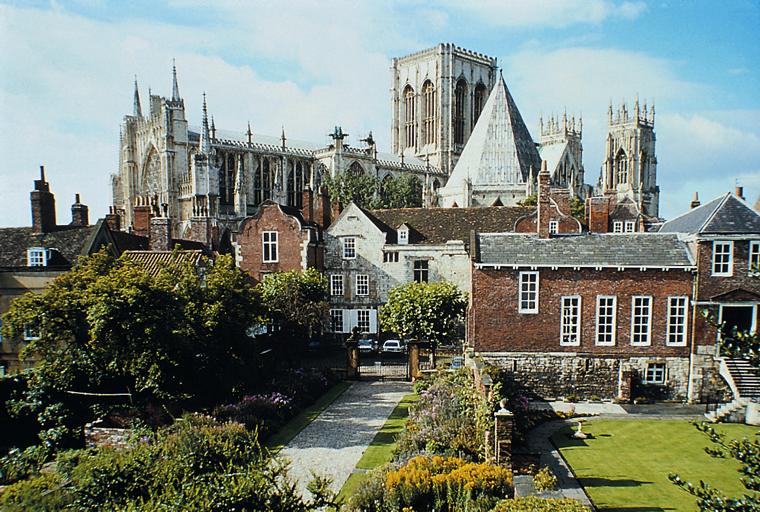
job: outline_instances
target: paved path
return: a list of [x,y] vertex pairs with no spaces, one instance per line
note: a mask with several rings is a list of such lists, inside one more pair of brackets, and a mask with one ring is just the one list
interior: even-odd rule
[[280,451],[279,456],[288,459],[291,463],[290,476],[295,480],[302,495],[308,497],[306,486],[313,472],[320,475],[329,476],[332,480],[331,488],[337,492],[341,489],[369,444],[395,407],[405,395],[411,392],[411,384],[404,382],[362,382],[354,383],[288,444]]

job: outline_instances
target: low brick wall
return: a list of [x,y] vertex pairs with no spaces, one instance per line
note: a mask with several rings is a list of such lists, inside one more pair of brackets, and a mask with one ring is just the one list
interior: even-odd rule
[[104,447],[111,447],[122,448],[127,446],[129,438],[132,432],[130,429],[110,428],[102,427],[98,426],[98,422],[89,423],[84,426],[84,434],[85,444],[87,448]]

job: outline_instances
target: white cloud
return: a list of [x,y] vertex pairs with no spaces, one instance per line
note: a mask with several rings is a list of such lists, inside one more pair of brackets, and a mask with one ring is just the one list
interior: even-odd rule
[[456,0],[444,2],[451,8],[477,17],[482,21],[491,25],[505,27],[551,27],[558,28],[578,24],[598,24],[610,19],[635,19],[643,13],[647,5],[643,2],[596,0],[484,0],[463,3]]

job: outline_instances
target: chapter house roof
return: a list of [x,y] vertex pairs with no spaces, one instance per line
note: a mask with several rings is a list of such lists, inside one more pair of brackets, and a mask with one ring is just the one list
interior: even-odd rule
[[478,185],[486,186],[524,183],[528,180],[531,167],[538,173],[541,160],[536,146],[502,77],[497,81],[472,132],[445,188],[454,190],[463,188],[468,179],[476,189]]
[[694,208],[683,214],[663,224],[659,232],[664,233],[717,234],[750,234],[760,233],[760,214],[731,192],[726,194],[698,207]]
[[634,233],[630,234],[588,234],[573,236],[561,236],[549,238],[540,238],[534,235],[499,233],[481,233],[476,235],[477,249],[474,253],[476,266],[485,266],[584,267],[639,268],[693,268],[693,263],[687,245],[675,234]]
[[386,244],[396,244],[398,227],[405,224],[410,228],[409,244],[443,244],[450,240],[459,240],[469,245],[470,231],[483,232],[514,231],[515,221],[535,210],[529,207],[476,207],[472,208],[412,208],[365,210],[365,214],[386,234]]

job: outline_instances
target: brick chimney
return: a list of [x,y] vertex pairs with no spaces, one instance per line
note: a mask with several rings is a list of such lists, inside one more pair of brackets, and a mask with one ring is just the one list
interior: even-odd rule
[[150,220],[149,250],[154,251],[167,251],[171,250],[171,219],[167,217],[155,217]]
[[335,220],[339,216],[343,209],[343,205],[338,200],[331,202],[330,207],[330,223],[334,218]]
[[302,207],[301,211],[303,217],[306,222],[310,222],[314,220],[314,214],[313,193],[310,187],[307,186],[302,193]]
[[692,201],[690,203],[690,209],[693,209],[701,205],[701,203],[699,199],[698,192],[695,191]]
[[314,208],[313,219],[322,229],[326,229],[331,223],[332,218],[331,215],[331,206],[327,186],[321,186],[317,198],[314,204]]
[[735,188],[735,195],[741,199],[743,200],[745,199],[743,195],[743,186],[741,186],[737,185]]
[[586,204],[587,212],[587,221],[589,232],[596,233],[608,233],[609,231],[610,198],[606,196],[589,197]]
[[541,170],[538,176],[538,199],[537,203],[538,207],[538,234],[540,238],[549,238],[550,204],[550,174],[549,174],[546,161],[542,159]]
[[116,211],[115,207],[111,206],[109,210],[109,213],[105,215],[105,220],[108,226],[111,231],[120,231],[121,227],[121,217]]
[[41,233],[53,231],[56,227],[56,216],[54,195],[49,190],[49,185],[45,178],[44,166],[40,166],[40,179],[34,181],[34,189],[30,194],[32,217],[32,223],[33,231],[37,233]]
[[211,250],[213,238],[213,226],[211,217],[205,216],[195,216],[190,219],[190,233],[189,240],[195,241],[203,244]]
[[71,225],[76,226],[89,226],[89,214],[88,207],[80,202],[80,194],[76,192],[75,197],[75,202],[71,205],[72,220]]
[[133,208],[133,231],[136,235],[148,237],[150,233],[150,226],[152,215],[152,208],[148,205],[138,205]]

